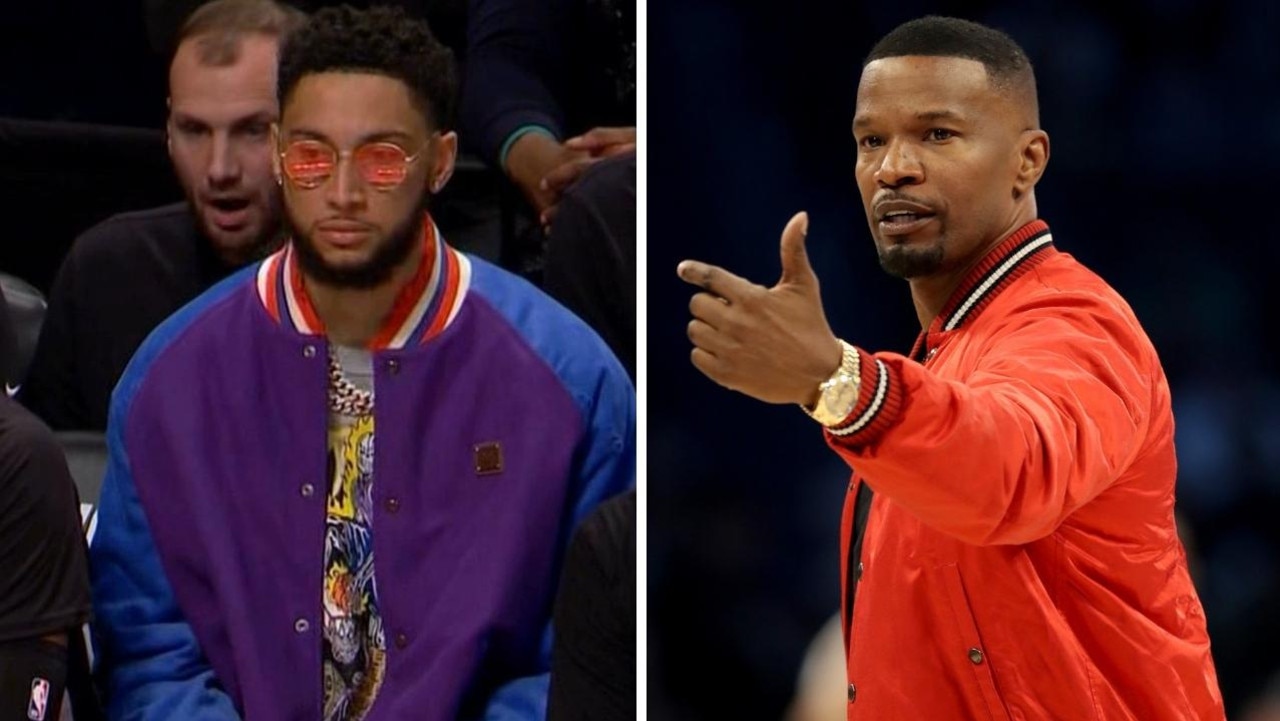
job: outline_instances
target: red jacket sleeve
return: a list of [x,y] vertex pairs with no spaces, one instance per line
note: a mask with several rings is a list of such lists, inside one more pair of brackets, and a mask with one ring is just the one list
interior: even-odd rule
[[848,424],[863,423],[855,433],[826,432],[827,441],[880,494],[901,505],[928,526],[972,544],[1022,544],[1050,535],[1069,514],[1116,482],[1146,445],[1156,385],[1163,377],[1155,355],[1136,321],[1101,301],[1063,303],[1060,297],[1056,302],[1027,303],[1008,314],[998,329],[975,350],[980,356],[963,379],[948,379],[896,353],[863,354],[863,395]]

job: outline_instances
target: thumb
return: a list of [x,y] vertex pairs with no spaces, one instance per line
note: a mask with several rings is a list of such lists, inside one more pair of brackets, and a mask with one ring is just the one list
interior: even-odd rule
[[808,286],[817,286],[817,277],[809,262],[805,245],[805,241],[808,228],[808,213],[803,211],[793,216],[784,229],[781,238],[780,249],[782,269],[780,284],[787,283]]

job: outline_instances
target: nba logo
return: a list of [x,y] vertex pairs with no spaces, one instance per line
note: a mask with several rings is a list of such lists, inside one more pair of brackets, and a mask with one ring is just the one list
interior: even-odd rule
[[49,694],[50,684],[44,679],[38,677],[33,679],[31,690],[31,695],[28,710],[28,718],[32,721],[44,721],[46,712],[48,698]]

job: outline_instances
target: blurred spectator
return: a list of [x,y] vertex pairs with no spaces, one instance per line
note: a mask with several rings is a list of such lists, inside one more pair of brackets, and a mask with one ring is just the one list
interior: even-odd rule
[[170,67],[168,146],[175,171],[188,197],[185,203],[118,215],[83,233],[65,258],[53,288],[43,330],[20,400],[56,430],[105,430],[109,396],[132,354],[151,330],[172,313],[232,271],[265,255],[278,244],[280,229],[278,191],[271,172],[270,125],[279,118],[275,87],[276,59],[281,38],[302,21],[301,13],[267,0],[217,0],[200,8],[184,25]]
[[[566,137],[613,126],[593,147],[597,155],[611,145],[616,152],[634,144],[634,129],[635,119],[635,4],[613,0],[471,0],[469,8],[467,63],[460,116],[465,142],[474,143],[484,158],[509,176],[539,215],[557,203],[564,188],[592,157],[586,144],[566,148]],[[557,169],[561,172],[553,186],[542,182]]]
[[839,613],[835,613],[822,627],[811,643],[804,657],[796,685],[796,692],[787,712],[785,721],[846,721],[848,712],[846,665],[843,629]]
[[[465,24],[466,0],[282,0],[283,2],[308,14],[327,6],[348,5],[358,8],[377,6],[390,6],[401,7],[411,16],[425,19],[436,36],[457,54],[465,49]],[[197,8],[211,0],[142,0],[149,44],[156,53],[167,56],[173,52],[173,40],[186,18]]]
[[604,502],[588,515],[575,531],[566,556],[554,613],[555,630],[547,721],[625,721],[636,718],[636,496],[634,490]]
[[1280,721],[1280,674],[1276,674],[1262,691],[1262,692],[1245,704],[1243,713],[1239,717],[1240,721]]
[[[635,174],[635,4],[612,0],[470,0],[467,59],[461,111],[463,142],[475,144],[484,158],[507,176],[529,205],[517,218],[531,214],[534,222],[514,221],[507,263],[536,278],[539,272],[547,290],[600,331],[634,378]],[[621,159],[592,173],[591,168],[611,157]]]
[[[467,62],[461,109],[462,141],[478,149],[483,158],[506,175],[528,204],[510,216],[504,230],[504,263],[533,278],[540,276],[546,226],[552,225],[565,190],[601,159],[635,151],[635,4],[614,0],[473,0],[469,1]],[[625,218],[607,219],[607,226],[615,229],[628,222]],[[559,241],[573,249],[596,240]],[[615,204],[601,204],[599,208],[621,209]],[[615,236],[598,241],[606,244],[619,239]]]
[[[0,394],[0,566],[6,570],[0,577],[0,719],[57,720],[77,656],[80,627],[89,620],[90,607],[89,582],[85,542],[80,523],[76,490],[61,451],[52,434],[38,419],[5,394]],[[0,294],[0,339],[8,335],[4,297]],[[0,347],[0,368],[4,363],[11,346]]]
[[587,171],[579,181],[565,190],[550,232],[544,274],[544,288],[597,330],[623,363],[634,382],[636,331],[636,219],[635,154],[631,152],[607,159]]

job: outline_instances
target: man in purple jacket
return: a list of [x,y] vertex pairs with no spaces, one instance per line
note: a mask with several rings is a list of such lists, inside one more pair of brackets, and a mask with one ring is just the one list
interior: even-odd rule
[[144,719],[541,719],[545,712],[552,595],[570,530],[598,502],[634,486],[634,390],[617,360],[585,325],[523,280],[449,247],[430,218],[428,201],[450,177],[458,140],[450,128],[456,89],[450,54],[421,23],[396,10],[324,9],[285,44],[280,63],[281,120],[273,135],[291,239],[281,251],[211,289],[156,330],[131,362],[113,398],[108,431],[110,458],[92,554],[95,609],[109,716]]

